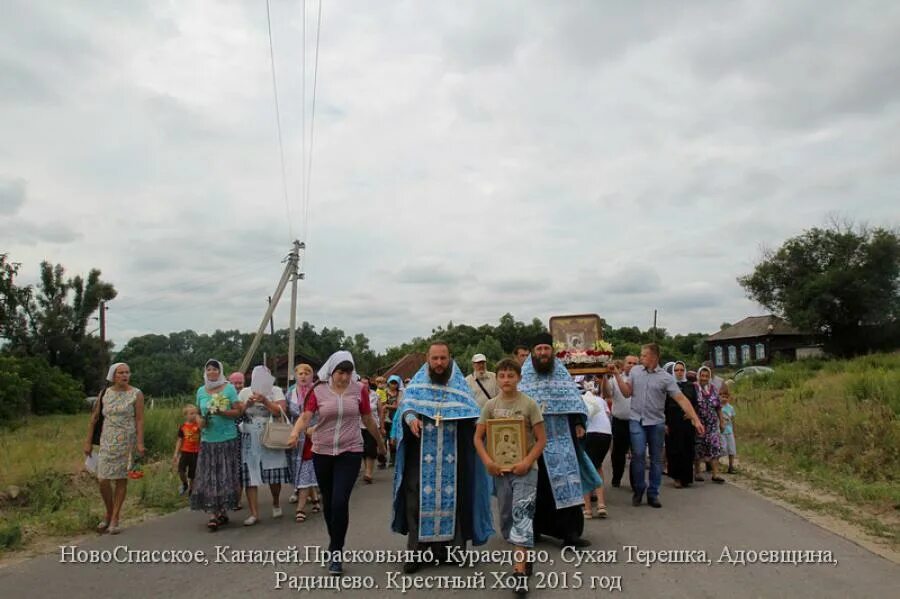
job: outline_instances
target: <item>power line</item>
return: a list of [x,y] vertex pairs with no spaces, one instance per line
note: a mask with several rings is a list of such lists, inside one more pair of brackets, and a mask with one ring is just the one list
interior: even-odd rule
[[288,196],[282,129],[280,115],[279,96],[278,92],[276,68],[274,56],[273,40],[270,13],[270,1],[266,0],[266,10],[267,24],[273,92],[279,150],[284,203],[286,211],[289,231],[289,241],[293,241],[293,227],[292,218]]
[[317,88],[317,75],[318,69],[322,14],[322,0],[319,0],[318,8],[316,32],[316,43],[314,60],[313,75],[312,104],[310,130],[309,155],[307,168],[304,209],[303,239],[307,242],[309,227],[309,217],[310,195],[311,175],[313,159],[314,140]]

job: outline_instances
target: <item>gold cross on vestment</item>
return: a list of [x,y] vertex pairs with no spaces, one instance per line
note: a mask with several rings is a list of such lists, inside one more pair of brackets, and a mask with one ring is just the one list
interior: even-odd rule
[[436,426],[440,427],[441,426],[442,416],[439,414],[437,414],[434,419],[436,424]]

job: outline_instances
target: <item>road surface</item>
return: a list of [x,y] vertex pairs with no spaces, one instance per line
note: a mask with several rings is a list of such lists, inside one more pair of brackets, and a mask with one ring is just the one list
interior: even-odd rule
[[[608,489],[609,520],[586,520],[586,535],[593,543],[591,550],[615,553],[616,563],[564,563],[558,546],[544,541],[535,548],[547,551],[554,563],[538,564],[533,582],[554,588],[532,589],[529,597],[596,597],[611,594],[603,589],[620,576],[624,596],[768,598],[772,597],[859,598],[900,597],[900,567],[757,496],[732,485],[717,486],[707,482],[690,489],[676,490],[665,480],[661,498],[664,508],[631,507],[629,489]],[[112,550],[121,545],[133,550],[177,550],[204,551],[211,564],[101,564],[61,563],[61,552],[0,568],[0,597],[130,598],[244,598],[264,596],[290,596],[289,579],[276,589],[277,577],[326,576],[318,565],[216,563],[216,545],[243,550],[279,550],[306,545],[328,547],[321,514],[300,525],[293,522],[291,505],[281,521],[273,521],[269,504],[262,510],[263,522],[248,529],[239,524],[248,511],[237,512],[232,523],[214,534],[205,531],[205,516],[185,510],[125,530],[120,536],[98,536],[81,541],[77,550]],[[351,500],[351,520],[347,549],[405,549],[404,538],[389,531],[390,471],[377,471],[374,485],[357,484]],[[512,591],[497,585],[493,572],[503,575],[509,567],[490,563],[472,567],[445,566],[424,568],[417,575],[423,583],[440,584],[439,578],[457,576],[477,586],[476,572],[484,572],[484,589],[426,591],[410,588],[405,596],[419,597],[438,593],[469,598],[514,596]],[[797,550],[831,552],[838,564],[717,564],[726,546],[734,556],[739,551]],[[378,589],[350,591],[352,596],[403,597],[397,564],[344,563],[348,584],[352,576],[367,577]],[[672,550],[694,551],[690,554],[662,554],[670,557],[696,559],[704,552],[711,563],[637,564],[638,551],[663,551]],[[506,545],[496,536],[483,549],[506,549]]]

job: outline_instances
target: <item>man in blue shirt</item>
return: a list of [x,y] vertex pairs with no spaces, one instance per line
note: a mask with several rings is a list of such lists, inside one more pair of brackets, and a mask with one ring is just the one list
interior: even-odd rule
[[[629,427],[632,454],[630,475],[633,492],[632,502],[634,506],[640,506],[646,489],[648,505],[660,509],[659,495],[662,473],[662,452],[665,433],[665,404],[667,395],[671,396],[690,419],[698,434],[704,434],[704,428],[688,398],[682,394],[673,376],[659,366],[659,346],[655,343],[642,346],[641,365],[631,368],[630,381],[625,381],[614,364],[609,367],[624,395],[631,396],[631,409]],[[649,487],[645,479],[645,459],[648,443],[651,461]]]

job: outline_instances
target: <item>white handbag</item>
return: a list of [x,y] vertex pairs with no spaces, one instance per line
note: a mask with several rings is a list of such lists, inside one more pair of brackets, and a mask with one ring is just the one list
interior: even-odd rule
[[271,414],[268,421],[265,426],[261,441],[264,446],[269,449],[280,450],[285,450],[290,448],[289,440],[293,427],[289,421],[283,409],[279,408],[281,417],[281,420],[275,420]]

